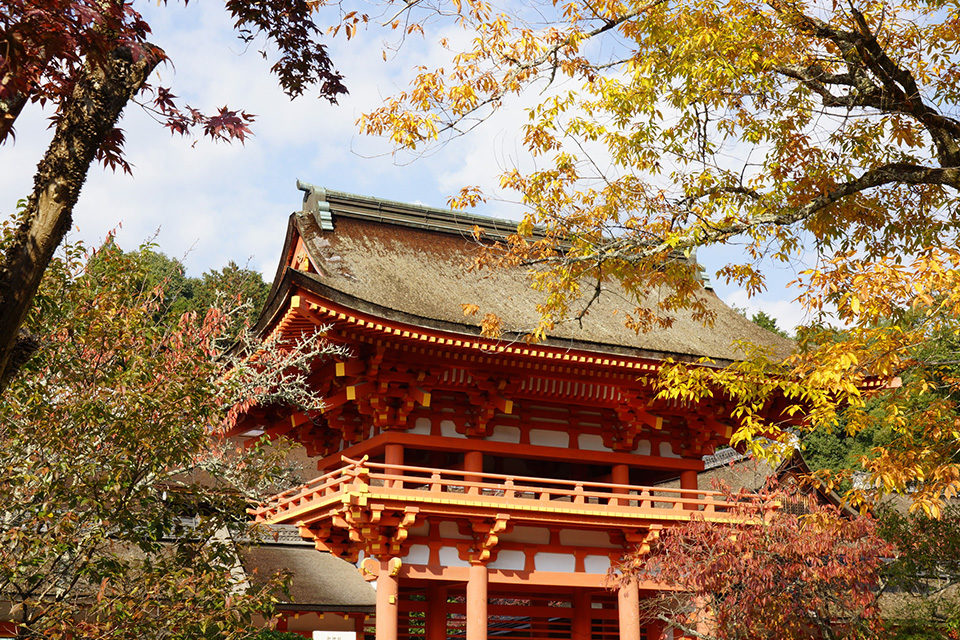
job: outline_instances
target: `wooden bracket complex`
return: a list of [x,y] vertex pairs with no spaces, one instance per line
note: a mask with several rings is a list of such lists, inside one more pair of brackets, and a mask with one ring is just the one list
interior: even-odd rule
[[473,539],[473,543],[462,543],[457,545],[459,557],[463,560],[472,563],[485,563],[494,558],[496,547],[499,541],[499,534],[507,530],[509,523],[509,514],[497,514],[496,519],[472,520],[470,524]]

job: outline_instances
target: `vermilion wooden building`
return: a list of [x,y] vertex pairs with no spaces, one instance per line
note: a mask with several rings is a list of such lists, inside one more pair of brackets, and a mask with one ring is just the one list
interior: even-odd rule
[[[350,345],[353,358],[320,365],[312,380],[328,404],[321,415],[309,416],[273,408],[252,414],[247,435],[289,436],[317,458],[319,478],[270,500],[258,513],[258,520],[294,525],[319,548],[356,563],[361,572],[376,583],[376,639],[551,638],[638,640],[657,637],[658,629],[640,627],[637,604],[654,585],[630,584],[613,592],[607,574],[623,553],[698,510],[707,519],[725,519],[725,505],[711,492],[696,487],[703,456],[727,441],[735,425],[721,397],[692,408],[654,400],[650,382],[664,358],[689,359],[707,355],[721,363],[743,356],[731,342],[743,338],[784,352],[791,343],[763,330],[725,306],[708,288],[702,293],[717,319],[709,330],[680,314],[670,329],[637,335],[625,326],[617,308],[631,308],[614,290],[603,297],[582,323],[563,324],[544,342],[532,345],[511,337],[534,326],[538,296],[517,272],[474,273],[466,269],[477,249],[472,233],[475,226],[494,239],[514,230],[509,222],[305,187],[304,208],[291,216],[281,263],[259,330],[291,336],[325,326],[331,339]],[[464,318],[461,304],[472,303],[503,318],[508,332],[501,341],[482,338],[475,318]],[[681,489],[651,488],[679,474]]]

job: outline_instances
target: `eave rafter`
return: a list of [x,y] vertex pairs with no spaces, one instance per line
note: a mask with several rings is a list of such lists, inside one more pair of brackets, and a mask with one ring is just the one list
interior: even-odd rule
[[326,428],[341,433],[344,442],[351,444],[375,431],[411,429],[418,410],[430,408],[439,394],[460,393],[471,409],[449,416],[461,434],[478,439],[488,436],[493,423],[523,414],[528,403],[559,402],[574,410],[582,408],[614,412],[614,421],[604,420],[604,445],[618,451],[633,451],[644,438],[654,446],[665,440],[682,445],[682,455],[703,455],[727,440],[734,425],[727,402],[715,397],[698,404],[697,413],[708,419],[692,419],[690,408],[677,401],[655,399],[655,384],[660,362],[519,343],[509,343],[405,325],[344,308],[311,292],[301,291],[291,296],[289,306],[276,329],[293,334],[319,326],[329,327],[329,339],[350,345],[357,353],[349,360],[328,364],[315,374],[318,392],[325,397],[323,426],[276,424],[277,432],[289,433],[299,425],[312,430],[322,443],[311,445],[312,452],[327,455],[336,446]]

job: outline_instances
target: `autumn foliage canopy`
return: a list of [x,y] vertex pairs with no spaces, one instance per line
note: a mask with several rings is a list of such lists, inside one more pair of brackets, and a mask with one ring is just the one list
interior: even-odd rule
[[[5,470],[0,489],[3,525],[0,529],[0,588],[7,606],[2,619],[18,623],[20,638],[247,638],[255,633],[254,615],[269,617],[281,592],[284,576],[263,576],[253,585],[238,574],[241,546],[255,539],[245,511],[251,501],[290,482],[284,449],[246,448],[220,437],[235,422],[239,408],[273,401],[315,410],[321,405],[304,380],[314,362],[339,351],[314,334],[297,343],[258,343],[253,351],[242,348],[253,343],[242,334],[223,339],[239,302],[224,291],[226,304],[198,313],[171,314],[160,285],[148,285],[146,252],[126,254],[109,243],[91,257],[74,244],[49,268],[27,326],[46,341],[0,399],[0,466]],[[227,350],[238,339],[240,348]]]
[[818,504],[812,494],[781,486],[770,486],[760,492],[760,503],[736,508],[740,523],[718,523],[699,518],[664,530],[648,552],[638,550],[621,565],[623,579],[640,579],[669,587],[642,604],[643,614],[649,621],[671,625],[687,636],[721,640],[761,639],[844,640],[884,637],[879,601],[882,584],[881,569],[897,555],[895,547],[880,537],[874,519],[845,513],[833,507]]
[[[765,290],[767,269],[783,266],[797,273],[793,292],[807,314],[794,357],[778,361],[759,351],[727,373],[696,367],[667,368],[662,392],[684,402],[722,393],[736,402],[734,442],[747,443],[761,456],[760,434],[785,443],[804,429],[845,430],[852,434],[882,423],[892,436],[863,461],[873,483],[886,491],[914,490],[916,505],[935,515],[942,499],[960,490],[957,378],[952,372],[960,313],[960,122],[955,116],[960,87],[960,12],[940,0],[855,0],[843,3],[815,0],[562,1],[495,6],[484,0],[386,2],[387,26],[408,34],[444,32],[450,59],[440,67],[418,69],[408,86],[359,118],[361,131],[390,139],[399,152],[419,152],[479,127],[504,104],[527,105],[527,119],[516,123],[523,150],[500,177],[504,196],[521,201],[528,211],[515,235],[479,259],[479,266],[524,266],[541,297],[539,324],[525,328],[532,340],[544,338],[556,324],[584,317],[596,295],[630,295],[622,310],[628,324],[640,331],[671,324],[671,315],[685,309],[709,325],[711,320],[690,255],[700,246],[731,245],[728,261],[710,274],[755,294]],[[450,204],[465,208],[496,194],[468,184]],[[881,405],[867,403],[863,390],[869,381],[896,383]],[[788,399],[788,411],[771,417],[763,409],[774,395]],[[501,325],[489,314],[484,325],[494,335]],[[367,19],[351,11],[344,19],[353,25]]]

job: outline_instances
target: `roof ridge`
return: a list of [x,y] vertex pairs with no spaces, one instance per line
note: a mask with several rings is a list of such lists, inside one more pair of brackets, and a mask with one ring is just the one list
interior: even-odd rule
[[485,234],[503,237],[515,233],[520,221],[442,208],[409,203],[340,191],[317,186],[297,179],[297,188],[304,192],[303,211],[314,215],[323,230],[333,230],[332,212],[339,216],[379,221],[460,235],[472,235],[475,227],[479,227]]

